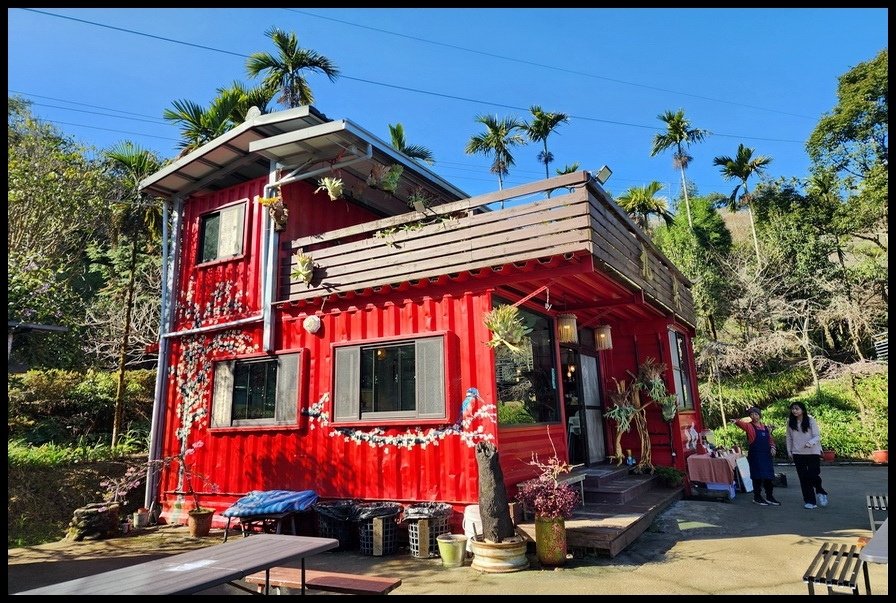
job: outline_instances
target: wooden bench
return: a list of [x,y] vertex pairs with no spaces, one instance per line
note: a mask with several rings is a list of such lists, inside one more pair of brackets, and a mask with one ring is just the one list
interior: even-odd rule
[[807,584],[809,595],[815,595],[814,584],[821,584],[827,587],[829,594],[834,594],[833,587],[839,587],[849,588],[853,595],[859,595],[858,582],[859,570],[863,572],[866,590],[866,594],[871,595],[869,575],[867,566],[859,555],[860,547],[854,545],[827,543],[822,545],[803,576],[803,581]]
[[[364,575],[305,569],[305,585],[306,589],[325,591],[346,594],[369,595],[385,595],[401,585],[402,581],[396,578]],[[302,589],[301,569],[286,567],[274,567],[270,569],[269,586],[276,589],[276,594],[280,594],[280,588]],[[263,593],[265,582],[265,571],[259,571],[242,579],[255,585],[258,592]]]
[[[888,495],[868,495],[866,498],[870,524],[872,533],[877,531],[877,530],[882,524],[888,512]],[[882,513],[885,515],[880,519],[875,518],[875,513]]]

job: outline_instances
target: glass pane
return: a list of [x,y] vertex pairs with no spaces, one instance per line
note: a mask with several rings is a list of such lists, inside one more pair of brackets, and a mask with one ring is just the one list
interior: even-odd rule
[[201,220],[201,242],[200,263],[215,260],[218,256],[218,249],[220,222],[220,213],[214,213],[204,216]]
[[232,413],[232,420],[265,419],[275,417],[276,395],[277,360],[267,360],[262,362],[238,362],[234,370],[234,391]]
[[416,411],[416,369],[414,344],[404,344],[362,349],[361,355],[361,412],[381,412]]
[[[548,318],[520,308],[518,313],[528,328],[532,329],[521,345],[522,353],[514,354],[504,345],[495,349],[495,370],[499,401],[498,408],[499,423],[504,425],[549,422],[557,422],[560,416],[557,389],[557,373],[554,360],[553,322]],[[496,300],[495,306],[507,304]]]

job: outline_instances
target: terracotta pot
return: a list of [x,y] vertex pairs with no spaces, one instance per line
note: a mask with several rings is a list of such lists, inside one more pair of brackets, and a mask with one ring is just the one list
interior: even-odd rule
[[871,454],[871,458],[874,463],[879,464],[888,464],[888,450],[874,450]]
[[835,457],[835,451],[831,450],[824,450],[822,453],[822,459],[827,462],[834,461]]
[[208,536],[212,525],[212,521],[214,513],[214,509],[199,509],[197,510],[192,510],[188,512],[188,526],[191,537],[201,537]]
[[565,523],[563,518],[535,517],[536,552],[539,562],[544,566],[560,566],[566,564],[567,546]]

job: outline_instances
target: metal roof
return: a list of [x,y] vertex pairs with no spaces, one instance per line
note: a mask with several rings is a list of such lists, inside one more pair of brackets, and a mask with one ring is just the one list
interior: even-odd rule
[[[318,168],[355,155],[360,159],[350,166],[339,168],[364,182],[374,163],[385,165],[396,163],[403,165],[402,188],[396,195],[408,195],[413,187],[422,187],[444,203],[469,196],[422,165],[402,154],[380,139],[347,120],[331,120],[310,105],[268,114],[249,116],[244,123],[209,142],[140,182],[141,190],[150,195],[185,198],[191,195],[208,193],[269,174],[272,160],[287,169]],[[369,149],[372,156],[361,157]]]

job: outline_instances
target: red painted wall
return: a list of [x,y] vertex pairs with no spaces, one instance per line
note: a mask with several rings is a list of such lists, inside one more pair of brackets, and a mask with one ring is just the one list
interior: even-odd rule
[[[447,333],[446,369],[449,416],[441,421],[382,424],[383,435],[443,433],[460,418],[460,408],[467,388],[477,387],[481,397],[472,407],[496,415],[493,352],[486,344],[490,336],[481,318],[490,308],[489,284],[484,280],[469,283],[477,289],[449,295],[414,289],[366,298],[328,300],[316,311],[324,326],[315,334],[306,333],[301,323],[309,314],[284,303],[275,312],[275,349],[302,352],[297,424],[292,426],[209,429],[215,360],[261,355],[262,326],[260,321],[235,329],[171,338],[168,399],[164,422],[164,455],[176,455],[181,449],[181,435],[186,434],[186,445],[204,444],[187,458],[192,470],[208,477],[217,485],[194,483],[204,505],[222,510],[251,489],[315,489],[322,498],[348,497],[408,502],[434,500],[453,503],[457,509],[477,501],[478,479],[473,443],[453,433],[429,443],[405,447],[369,445],[338,434],[318,413],[321,409],[332,417],[333,349],[341,343],[407,338],[432,333]],[[185,205],[185,228],[177,292],[177,331],[254,316],[260,312],[260,251],[263,210],[254,198],[263,194],[264,178],[228,190],[189,200]],[[513,484],[533,476],[536,470],[528,465],[533,451],[543,458],[566,454],[565,417],[558,424],[497,429],[496,418],[478,418],[468,427],[498,443],[506,483]],[[605,406],[610,406],[614,378],[630,380],[639,362],[650,356],[670,365],[666,320],[613,325],[614,350],[600,353]],[[344,201],[331,202],[324,193],[313,194],[314,183],[301,182],[283,187],[282,194],[290,213],[281,241],[364,222],[377,216]],[[248,199],[244,256],[196,266],[200,215],[241,199]],[[160,487],[169,506],[183,486],[173,470],[166,473]],[[648,414],[650,432],[661,433],[670,429],[657,407]],[[692,414],[672,421],[672,445],[681,448],[680,426],[700,419]],[[654,448],[654,464],[673,465],[667,445]],[[623,448],[641,449],[636,432],[623,437]],[[612,421],[606,420],[608,453],[613,453]],[[357,434],[372,431],[372,425],[349,426]],[[683,457],[673,464],[682,468]]]

